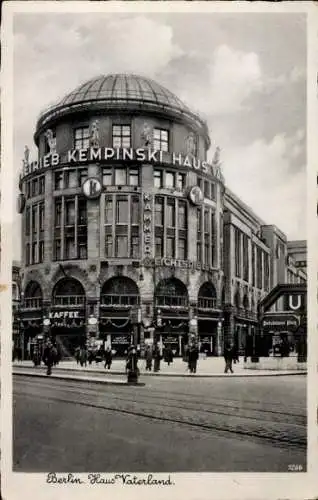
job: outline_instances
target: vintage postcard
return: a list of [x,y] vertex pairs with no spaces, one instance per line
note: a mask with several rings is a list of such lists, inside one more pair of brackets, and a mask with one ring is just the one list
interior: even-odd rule
[[317,282],[317,12],[315,3],[179,2],[5,2],[3,10],[1,103],[2,107],[1,208],[1,493],[4,499],[15,500],[26,494],[33,499],[86,498],[265,499],[317,497]]

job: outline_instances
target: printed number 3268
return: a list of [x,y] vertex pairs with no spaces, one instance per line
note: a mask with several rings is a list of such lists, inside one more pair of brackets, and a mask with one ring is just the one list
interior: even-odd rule
[[299,472],[301,472],[303,470],[303,466],[300,464],[289,464],[288,467],[288,471]]

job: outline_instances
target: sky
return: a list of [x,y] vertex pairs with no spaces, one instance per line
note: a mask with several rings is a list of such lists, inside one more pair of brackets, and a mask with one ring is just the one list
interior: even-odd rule
[[[24,146],[28,145],[35,157],[33,134],[39,113],[81,84],[95,76],[112,73],[133,73],[151,78],[166,87],[207,120],[212,144],[209,154],[210,159],[217,145],[221,148],[222,169],[227,186],[247,204],[268,224],[275,224],[291,239],[306,239],[306,19],[304,14],[246,13],[184,13],[68,14],[64,13],[16,14],[14,21],[14,104],[14,157],[17,177],[21,166]],[[19,245],[15,245],[15,260],[20,258]],[[20,239],[18,214],[15,237]]]

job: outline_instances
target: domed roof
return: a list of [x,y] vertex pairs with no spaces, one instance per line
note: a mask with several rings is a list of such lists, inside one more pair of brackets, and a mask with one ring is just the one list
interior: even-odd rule
[[35,135],[35,141],[40,132],[52,122],[63,116],[83,111],[100,111],[105,112],[113,110],[117,112],[136,111],[144,110],[153,113],[163,114],[173,118],[178,118],[185,121],[205,135],[207,143],[209,142],[207,124],[177,97],[163,86],[148,78],[131,74],[111,74],[96,77],[81,85],[67,95],[57,103],[44,111],[38,119]]
[[61,100],[57,105],[68,105],[76,103],[95,100],[119,101],[130,101],[151,102],[160,105],[189,111],[188,107],[178,98],[171,92],[163,86],[148,78],[129,74],[112,74],[105,76],[100,76],[89,81],[81,85]]

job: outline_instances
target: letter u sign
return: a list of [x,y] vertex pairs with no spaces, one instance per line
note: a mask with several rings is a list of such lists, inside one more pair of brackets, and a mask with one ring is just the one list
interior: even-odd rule
[[292,310],[296,310],[300,309],[301,305],[301,296],[299,295],[290,295],[289,298],[289,306]]

